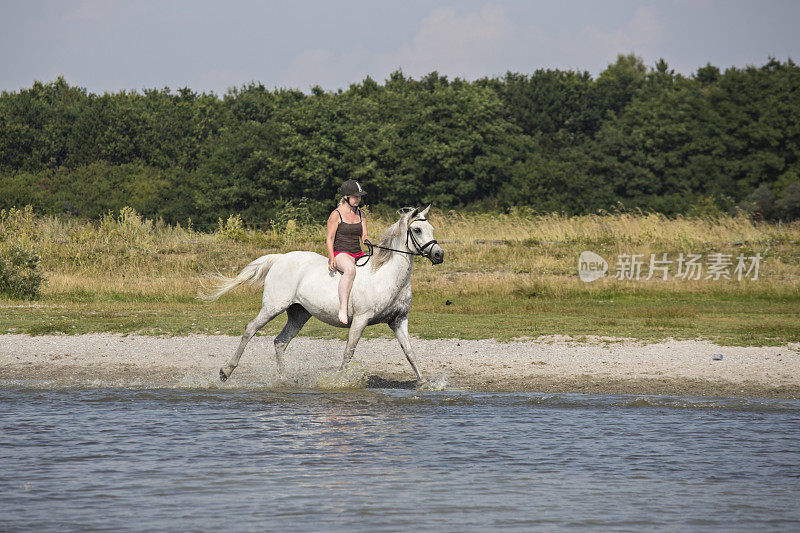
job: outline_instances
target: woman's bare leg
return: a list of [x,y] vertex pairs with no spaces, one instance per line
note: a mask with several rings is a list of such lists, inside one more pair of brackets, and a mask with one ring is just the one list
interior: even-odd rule
[[344,324],[348,324],[348,302],[356,271],[355,260],[352,256],[343,253],[336,256],[336,268],[342,272],[342,276],[339,282],[338,288],[339,306],[338,319]]

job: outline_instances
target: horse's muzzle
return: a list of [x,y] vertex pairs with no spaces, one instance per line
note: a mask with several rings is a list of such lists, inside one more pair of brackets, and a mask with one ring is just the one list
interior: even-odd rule
[[435,246],[431,248],[431,252],[429,257],[433,265],[434,264],[441,264],[444,259],[444,252],[439,246]]

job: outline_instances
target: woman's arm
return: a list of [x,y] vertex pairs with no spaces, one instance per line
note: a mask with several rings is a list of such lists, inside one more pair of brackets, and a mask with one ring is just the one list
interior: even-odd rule
[[367,228],[366,217],[363,213],[363,210],[362,213],[362,242],[370,241]]
[[327,224],[326,250],[328,255],[329,261],[328,267],[331,272],[336,268],[334,254],[333,245],[336,232],[339,222],[338,218],[336,215],[336,209],[330,215]]

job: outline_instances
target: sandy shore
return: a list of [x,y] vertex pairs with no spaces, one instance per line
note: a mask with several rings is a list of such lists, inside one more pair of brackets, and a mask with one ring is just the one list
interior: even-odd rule
[[[490,340],[412,340],[423,375],[446,387],[496,391],[576,392],[800,398],[800,343],[777,347],[725,347],[701,340],[663,342],[646,344],[630,340],[597,338],[579,342],[561,336],[505,342]],[[257,336],[248,346],[239,367],[225,385],[218,383],[217,373],[238,344],[238,337],[216,336],[161,337],[109,334],[31,336],[0,334],[0,361],[4,380],[41,382],[58,385],[202,387],[279,386],[329,386],[338,380],[345,384],[388,381],[394,386],[410,386],[413,374],[395,339],[361,340],[352,367],[346,375],[336,373],[344,346],[344,341],[296,337],[286,354],[287,377],[281,379],[277,374],[271,336]],[[722,360],[713,360],[714,354],[722,354]]]

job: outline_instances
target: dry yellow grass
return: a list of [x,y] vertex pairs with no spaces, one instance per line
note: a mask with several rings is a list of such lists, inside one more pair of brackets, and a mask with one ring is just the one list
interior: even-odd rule
[[[537,215],[520,210],[507,214],[431,213],[429,218],[446,253],[445,263],[435,266],[420,257],[413,277],[414,301],[411,318],[415,334],[427,338],[509,338],[544,335],[596,335],[649,339],[710,337],[724,344],[763,345],[800,341],[800,322],[797,311],[800,293],[800,224],[766,224],[742,217],[707,219],[628,213],[583,216]],[[0,213],[0,239],[38,252],[48,281],[40,302],[29,304],[0,298],[0,331],[39,334],[54,332],[79,333],[106,331],[181,335],[219,332],[237,334],[259,306],[259,288],[243,287],[210,306],[194,299],[206,273],[234,274],[253,259],[266,253],[306,250],[324,253],[323,225],[299,226],[291,222],[266,232],[246,229],[237,216],[231,217],[210,234],[147,220],[128,208],[95,222],[40,216],[26,209]],[[618,254],[686,254],[763,254],[758,280],[617,280],[613,275]],[[610,275],[591,283],[581,282],[577,275],[578,257],[583,250],[595,251],[609,262]],[[311,320],[304,334],[333,336],[345,334]],[[370,232],[375,238],[396,220],[386,217],[370,217]],[[283,325],[278,320],[265,331],[274,335]],[[391,334],[388,329],[376,328],[369,335]]]
[[[664,217],[658,214],[624,213],[568,217],[556,214],[537,215],[520,210],[510,213],[431,213],[429,218],[446,253],[445,264],[431,268],[424,259],[415,273],[415,287],[433,291],[442,290],[459,293],[503,293],[519,290],[556,296],[580,290],[591,293],[612,290],[639,292],[645,291],[734,292],[771,291],[779,287],[781,292],[797,293],[800,280],[800,223],[774,224],[753,221],[744,216],[715,218]],[[174,297],[194,293],[202,274],[212,272],[231,274],[259,255],[301,249],[324,253],[324,229],[322,225],[299,227],[290,223],[282,231],[272,230],[266,232],[244,229],[234,216],[212,233],[198,233],[191,229],[147,220],[128,208],[93,222],[38,215],[29,208],[0,213],[0,237],[38,252],[49,281],[46,293],[66,293],[78,291],[125,291],[139,295]],[[678,253],[713,253],[764,255],[758,281],[674,280],[620,281],[613,278],[614,263],[618,254],[667,254],[674,259]],[[589,285],[577,279],[577,260],[581,250],[595,251],[607,259],[612,275]],[[370,231],[376,237],[395,220],[371,216]]]

